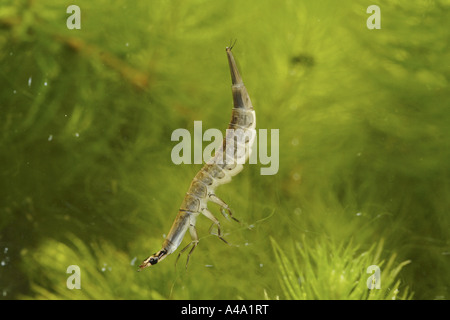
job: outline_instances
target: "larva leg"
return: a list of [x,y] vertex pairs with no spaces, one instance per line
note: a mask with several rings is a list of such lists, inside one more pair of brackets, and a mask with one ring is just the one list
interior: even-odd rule
[[214,225],[217,226],[217,234],[218,238],[225,242],[225,243],[230,244],[222,237],[222,233],[220,227],[220,223],[214,215],[206,208],[205,207],[202,211],[202,214],[212,221],[213,221],[213,223],[210,228],[209,232],[211,233],[211,230]]
[[240,223],[240,221],[232,216],[232,212],[228,205],[214,194],[209,194],[209,199],[213,202],[217,204],[221,207],[221,212],[226,218],[227,216],[225,210],[227,211],[229,216],[235,221]]
[[186,265],[185,267],[187,268],[190,256],[198,244],[199,240],[198,239],[197,231],[196,230],[195,225],[191,224],[189,227],[189,231],[191,236],[192,241],[185,247],[180,251],[176,260],[175,265],[177,264],[179,257],[180,259],[181,254],[185,252],[188,248],[192,246],[192,247],[187,256]]

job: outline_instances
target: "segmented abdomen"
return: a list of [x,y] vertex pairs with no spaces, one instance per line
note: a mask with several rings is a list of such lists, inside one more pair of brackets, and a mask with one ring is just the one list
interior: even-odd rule
[[221,146],[216,152],[214,156],[208,161],[196,175],[191,184],[188,192],[181,206],[181,210],[188,210],[194,212],[201,206],[200,202],[213,192],[217,186],[230,182],[232,177],[238,174],[243,168],[243,164],[247,161],[251,154],[252,146],[256,136],[256,116],[249,96],[238,70],[230,48],[226,48],[232,81],[233,106],[231,120],[227,129],[225,137]]

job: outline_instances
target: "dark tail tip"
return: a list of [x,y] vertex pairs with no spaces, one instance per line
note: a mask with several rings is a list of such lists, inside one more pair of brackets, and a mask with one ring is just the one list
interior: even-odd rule
[[235,45],[237,41],[237,39],[235,39],[233,43],[232,40],[230,40],[230,44],[227,48],[226,46],[226,51],[228,52],[232,50]]
[[233,55],[231,51],[232,47],[227,47],[226,50],[229,64],[232,81],[232,84],[238,84],[243,83],[235,61]]

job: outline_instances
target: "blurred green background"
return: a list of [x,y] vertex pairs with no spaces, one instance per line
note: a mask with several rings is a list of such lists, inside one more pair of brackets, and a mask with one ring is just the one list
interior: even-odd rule
[[[432,299],[449,299],[450,278],[450,161],[449,18],[450,1],[309,1],[303,0],[281,1],[106,1],[0,0],[0,298],[5,299]],[[238,39],[233,51],[257,114],[257,128],[279,129],[279,172],[272,176],[260,176],[261,165],[248,165],[232,182],[217,189],[217,194],[229,204],[242,225],[223,219],[214,203],[208,206],[220,220],[230,247],[208,233],[209,223],[203,216],[198,219],[199,244],[185,272],[185,254],[175,268],[176,252],[162,263],[138,273],[135,269],[144,258],[159,250],[191,181],[201,165],[174,165],[171,160],[171,132],[179,127],[193,131],[194,120],[203,120],[203,130],[214,128],[225,129],[231,116],[231,82],[224,48],[234,39]],[[381,30],[368,30],[366,8],[374,3],[381,8]],[[81,29],[68,30],[66,8],[73,3],[81,8]],[[81,271],[81,289],[67,289],[68,266],[77,264]],[[380,266],[381,289],[367,289],[370,265]]]

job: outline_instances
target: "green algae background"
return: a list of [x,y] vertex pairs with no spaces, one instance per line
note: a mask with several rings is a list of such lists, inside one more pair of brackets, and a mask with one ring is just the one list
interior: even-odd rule
[[[0,298],[9,299],[449,299],[450,278],[450,98],[449,1],[220,1],[100,1],[0,0]],[[171,133],[179,127],[192,131],[195,120],[201,120],[204,128],[226,129],[232,109],[231,82],[224,48],[237,38],[233,51],[256,111],[258,129],[279,129],[279,170],[276,175],[260,175],[263,164],[248,165],[231,183],[217,188],[217,194],[229,204],[241,225],[223,218],[214,204],[208,206],[220,220],[230,247],[209,233],[209,220],[200,216],[197,223],[200,241],[185,271],[185,254],[175,267],[177,252],[144,272],[135,272],[140,262],[160,248],[192,179],[202,165],[173,163]],[[70,15],[65,9],[73,3],[81,8],[81,29],[68,30],[66,22]],[[373,3],[381,8],[381,29],[368,30],[366,23],[371,14],[365,11]],[[81,289],[70,289],[69,266],[79,266]],[[381,278],[380,289],[368,289],[371,266],[378,266]]]

